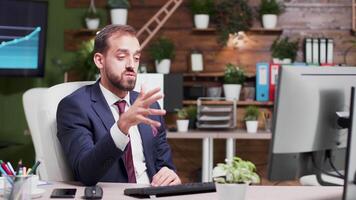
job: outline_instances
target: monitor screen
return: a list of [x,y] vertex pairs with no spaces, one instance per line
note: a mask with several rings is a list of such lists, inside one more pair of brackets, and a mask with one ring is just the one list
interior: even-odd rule
[[0,0],[0,76],[43,76],[44,72],[46,34],[47,22],[47,11],[48,3],[44,1],[24,0]]
[[[323,161],[325,154],[328,150],[329,156],[334,158],[338,168],[343,168],[345,160],[345,151],[347,135],[347,129],[343,129],[338,126],[336,112],[341,111],[349,111],[350,89],[352,85],[356,85],[356,67],[301,67],[283,66],[281,68],[277,90],[272,129],[272,140],[270,148],[268,171],[268,178],[271,180],[288,180],[295,179],[303,175],[312,173],[315,163]],[[314,156],[317,157],[312,163],[310,158],[314,159]]]
[[343,197],[344,200],[355,200],[356,198],[356,112],[355,108],[356,104],[356,96],[355,87],[352,87],[351,95],[351,99],[350,118],[349,116],[350,123],[348,139],[347,144],[346,158],[345,173]]

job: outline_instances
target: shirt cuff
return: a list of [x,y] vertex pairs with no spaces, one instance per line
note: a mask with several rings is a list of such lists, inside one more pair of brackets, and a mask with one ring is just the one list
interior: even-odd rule
[[122,151],[124,151],[124,150],[127,145],[129,141],[130,140],[128,136],[123,133],[122,132],[118,127],[116,123],[111,127],[110,132],[111,136],[117,148],[118,148]]

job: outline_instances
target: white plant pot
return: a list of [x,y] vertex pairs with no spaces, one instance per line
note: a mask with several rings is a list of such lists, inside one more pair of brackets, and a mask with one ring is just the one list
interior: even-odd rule
[[239,99],[241,88],[242,86],[239,84],[225,84],[223,85],[224,93],[226,98],[232,100],[234,99],[238,101]]
[[199,29],[204,29],[208,28],[209,22],[209,15],[207,14],[195,14],[194,17],[194,23],[196,28]]
[[277,15],[271,14],[264,14],[262,17],[262,21],[263,27],[267,29],[271,29],[276,28],[277,23],[277,19],[278,19]]
[[248,133],[257,133],[258,125],[258,121],[246,121],[247,134]]
[[188,130],[189,124],[189,120],[178,120],[176,121],[177,125],[177,128],[178,132],[187,132]]
[[210,97],[221,97],[221,93],[222,89],[220,86],[216,86],[214,87],[208,87],[207,90],[207,96]]
[[127,20],[128,10],[124,8],[114,8],[116,9],[111,9],[110,12],[111,18],[111,22],[112,24],[121,25],[125,25],[127,24]]
[[159,62],[157,60],[155,61],[156,71],[157,73],[168,74],[170,72],[171,60],[169,59],[164,59]]
[[93,30],[98,29],[100,21],[100,19],[98,18],[93,19],[89,18],[85,18],[87,28],[90,30]]
[[292,62],[293,61],[289,58],[280,59],[278,58],[273,58],[273,63],[276,64],[291,64]]
[[248,185],[244,183],[238,184],[222,184],[216,183],[215,182],[217,195],[219,200],[244,200],[247,188]]

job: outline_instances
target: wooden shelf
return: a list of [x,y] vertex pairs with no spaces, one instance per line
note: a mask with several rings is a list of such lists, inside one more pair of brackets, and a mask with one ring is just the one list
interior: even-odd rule
[[[255,33],[266,34],[280,34],[284,31],[283,30],[282,28],[266,29],[261,27],[252,27],[246,32],[248,33],[252,33],[257,34]],[[204,32],[208,33],[211,32],[211,33],[216,31],[216,28],[211,27],[211,28],[204,29],[200,29],[194,28],[191,30],[194,32]]]
[[216,30],[217,29],[213,27],[209,27],[205,29],[203,29],[193,28],[192,31],[195,32],[207,32],[205,33],[211,32],[215,32]]
[[253,33],[270,34],[281,34],[283,31],[283,29],[279,28],[270,29],[266,29],[261,27],[255,27],[251,28],[248,32]]
[[215,81],[184,81],[183,84],[184,87],[192,87],[196,86],[203,87],[220,87],[223,85],[219,82]]
[[78,50],[82,42],[87,41],[95,37],[96,34],[99,29],[95,30],[83,29],[78,29],[76,30],[65,30],[64,33],[64,46],[65,50],[71,51],[75,51]]
[[[222,77],[224,76],[224,72],[198,72],[196,73],[185,73],[184,72],[183,77],[213,77],[217,78]],[[245,73],[245,76],[248,78],[254,78],[256,75],[253,73]]]
[[186,77],[222,77],[224,76],[224,72],[197,72],[195,73],[184,73],[183,76]]
[[[238,101],[237,104],[237,106],[247,106],[251,105],[260,106],[273,106],[274,104],[274,102],[270,101],[266,102],[250,101]],[[183,105],[196,105],[197,103],[197,101],[195,100],[183,100]],[[231,102],[215,101],[209,101],[204,103],[208,104],[231,104]]]

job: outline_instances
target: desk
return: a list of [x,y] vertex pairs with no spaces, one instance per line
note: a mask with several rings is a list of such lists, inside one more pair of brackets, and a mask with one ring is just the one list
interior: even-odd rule
[[[337,186],[250,186],[247,191],[245,200],[277,200],[281,199],[286,200],[337,200],[342,198],[343,187]],[[103,200],[109,200],[113,199],[128,200],[137,199],[137,198],[126,196],[123,193],[124,189],[128,187],[138,187],[134,184],[112,183],[98,183],[103,189],[104,193]],[[40,199],[44,199],[48,200],[53,189],[54,188],[77,188],[76,199],[81,199],[84,193],[84,187],[74,183],[71,184],[58,182],[51,185],[39,186],[47,190]],[[186,195],[166,197],[161,197],[156,199],[169,200],[207,200],[205,199],[213,200],[217,199],[217,195],[214,191],[214,193],[207,193],[190,195]]]
[[226,158],[232,159],[235,154],[236,143],[236,139],[244,139],[263,140],[267,140],[271,139],[271,133],[269,132],[247,133],[245,129],[234,129],[226,131],[220,130],[201,130],[185,132],[167,132],[167,139],[203,139],[202,146],[202,182],[212,181],[213,157],[213,139],[226,139]]

